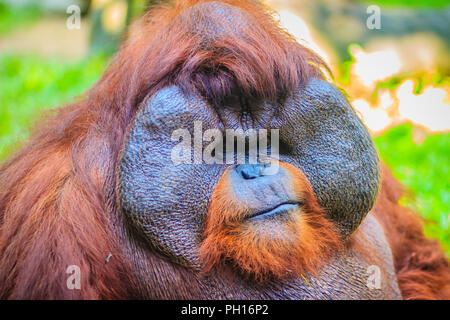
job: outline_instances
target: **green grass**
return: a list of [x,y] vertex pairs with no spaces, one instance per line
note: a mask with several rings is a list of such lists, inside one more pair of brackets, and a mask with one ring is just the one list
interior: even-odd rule
[[[47,58],[45,59],[33,56],[0,55],[0,162],[28,136],[28,129],[44,110],[55,107],[74,100],[76,96],[82,93],[87,89],[99,78],[106,66],[108,60],[104,57],[93,57],[74,63],[69,63]],[[416,145],[412,140],[412,125],[403,125],[392,129],[375,139],[381,158],[392,168],[395,176],[403,183],[411,189],[416,196],[414,202],[404,200],[405,204],[412,207],[422,214],[427,219],[426,232],[428,236],[440,239],[450,254],[450,237],[448,215],[450,211],[450,134],[437,134],[428,136],[421,145]]]
[[450,207],[450,133],[428,135],[420,145],[413,142],[412,136],[413,128],[411,124],[405,124],[391,129],[374,140],[381,157],[393,171],[395,177],[410,189],[412,197],[403,199],[402,203],[421,213],[426,220],[425,231],[428,237],[438,238],[444,246],[447,254],[450,254],[450,223],[449,219]]
[[420,8],[440,8],[444,7],[449,6],[448,0],[425,0],[427,1],[421,0],[358,0],[358,2],[362,2],[371,5],[375,4],[381,6],[402,6]]
[[16,7],[11,6],[4,3],[0,1],[0,35],[6,34],[19,27],[23,27],[30,24],[35,21],[39,19],[42,15],[41,9],[37,6]]
[[101,75],[106,65],[106,58],[100,56],[68,64],[66,62],[53,59],[45,59],[34,56],[0,55],[0,161],[6,157],[16,146],[28,136],[28,129],[44,110],[49,109],[74,100],[76,96],[82,93],[92,85]]

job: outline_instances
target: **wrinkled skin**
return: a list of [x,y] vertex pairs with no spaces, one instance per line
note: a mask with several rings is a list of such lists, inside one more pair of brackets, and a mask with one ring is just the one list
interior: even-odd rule
[[[135,228],[143,233],[146,241],[171,260],[191,269],[202,294],[193,298],[293,298],[298,299],[317,298],[400,298],[390,250],[381,227],[372,216],[368,215],[342,254],[338,253],[316,276],[308,275],[310,287],[301,279],[288,279],[268,285],[257,286],[227,275],[203,278],[197,273],[201,266],[198,256],[198,249],[210,198],[215,184],[229,165],[223,164],[173,164],[170,160],[170,152],[177,142],[170,141],[172,131],[181,128],[188,128],[193,136],[194,121],[202,121],[204,130],[210,128],[235,128],[249,129],[240,126],[239,113],[232,113],[226,105],[218,111],[197,97],[184,95],[177,87],[168,87],[156,93],[138,113],[124,148],[119,168],[120,198],[125,212]],[[329,218],[336,222],[344,240],[348,238],[360,224],[372,206],[377,195],[379,180],[379,167],[377,155],[368,132],[342,94],[328,82],[313,79],[309,84],[288,99],[284,105],[262,104],[254,107],[257,119],[249,125],[253,129],[280,128],[280,142],[288,146],[287,151],[280,154],[280,160],[294,165],[303,170],[310,181],[321,206],[325,208]],[[368,276],[367,269],[371,265],[381,266],[383,290],[371,289],[366,284]],[[267,197],[266,184],[261,184],[248,192],[265,194],[265,201],[277,203],[277,193]],[[144,281],[161,281],[147,274],[146,259],[142,259],[144,266],[139,268]],[[362,246],[373,250],[370,256],[361,251]],[[230,287],[227,291],[219,290],[223,286]],[[282,179],[278,174],[269,179]],[[149,296],[154,298],[155,292],[150,291]],[[357,247],[350,244],[359,242]]]
[[[401,299],[388,239],[391,229],[407,238],[419,238],[420,226],[407,235],[402,231],[404,218],[389,219],[398,201],[385,179],[380,193],[385,201],[373,209],[381,181],[379,160],[368,132],[343,94],[324,78],[321,60],[278,27],[270,12],[257,1],[228,0],[224,1],[183,0],[173,6],[155,9],[142,19],[138,34],[128,39],[104,75],[81,100],[60,109],[16,155],[0,166],[0,299],[113,299],[126,298],[173,299]],[[262,164],[174,164],[170,155],[179,142],[171,140],[174,130],[185,128],[193,135],[196,121],[201,121],[204,130],[217,129],[222,133],[229,129],[279,129],[280,170],[275,174],[265,176]],[[222,261],[223,253],[207,255],[218,248],[220,239],[232,239],[223,248],[248,250],[241,264]],[[78,265],[81,275],[80,291],[67,288],[67,266]],[[380,289],[372,288],[370,266],[379,267]],[[237,237],[220,237],[232,217]],[[264,271],[260,281],[250,278],[258,270]],[[408,251],[400,247],[401,258],[412,254],[407,242]],[[436,266],[433,259],[428,265],[416,265],[425,270]],[[432,256],[425,241],[423,256]],[[289,273],[293,262],[300,262],[294,273]],[[248,237],[241,237],[244,223]],[[255,256],[258,263],[245,265]],[[418,273],[413,267],[407,278]],[[219,232],[207,232],[215,227]]]
[[[144,296],[151,298],[177,298],[330,299],[401,298],[396,279],[390,249],[382,229],[376,220],[368,213],[375,202],[380,181],[379,161],[369,134],[342,93],[331,84],[322,80],[312,79],[283,101],[269,102],[262,100],[249,100],[250,117],[244,115],[238,98],[226,99],[214,105],[194,93],[187,93],[176,86],[169,86],[158,91],[140,108],[129,130],[118,165],[118,199],[133,232],[142,236],[131,245],[139,254],[129,251],[137,269]],[[229,165],[223,164],[175,164],[170,161],[171,150],[178,143],[170,138],[175,129],[186,128],[193,135],[194,121],[202,121],[204,129],[257,129],[280,128],[280,161],[291,164],[302,170],[310,182],[317,198],[328,218],[336,224],[345,246],[344,252],[339,252],[314,275],[308,274],[309,286],[301,277],[269,281],[263,284],[257,284],[243,279],[230,268],[208,276],[201,274],[202,263],[198,253],[210,200],[214,187]],[[181,15],[183,19],[198,21],[191,32],[205,36],[203,46],[207,48],[231,33],[242,39],[248,39],[247,30],[254,29],[254,19],[239,9],[225,4],[212,2],[194,6]],[[274,175],[265,182],[248,185],[238,179],[233,182],[233,188],[242,190],[239,195],[255,207],[278,203],[282,195],[266,191],[283,182],[283,175]],[[367,267],[375,264],[381,268],[382,289],[369,289]],[[222,28],[221,19],[226,19],[227,28]]]

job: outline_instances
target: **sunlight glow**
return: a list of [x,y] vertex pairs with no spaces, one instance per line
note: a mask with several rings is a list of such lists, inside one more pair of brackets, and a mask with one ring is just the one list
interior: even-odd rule
[[318,46],[316,42],[313,38],[311,34],[310,30],[304,20],[298,16],[287,10],[280,10],[278,13],[279,18],[281,27],[285,28],[290,34],[294,36],[299,43],[311,49],[316,53],[328,64],[330,63],[329,58],[323,49]]
[[446,131],[450,130],[450,105],[444,102],[447,92],[440,88],[436,88],[431,86],[424,88],[421,94],[417,95],[413,93],[414,88],[414,84],[412,80],[407,80],[398,87],[396,94],[399,101],[398,110],[400,116],[407,120],[426,127],[433,131]]
[[355,59],[355,62],[352,67],[352,73],[355,74],[366,87],[370,87],[375,84],[376,81],[384,80],[398,72],[401,66],[401,61],[396,51],[392,49],[387,49],[368,53],[359,47],[355,46],[350,50]]
[[[412,122],[423,127],[428,131],[450,131],[450,106],[448,102],[450,92],[449,88],[438,88],[431,86],[424,87],[421,94],[417,95],[413,93],[414,85],[413,80],[404,81],[396,90],[378,89],[377,100],[372,102],[370,96],[379,81],[385,81],[401,72],[409,62],[401,60],[400,56],[405,57],[401,47],[394,46],[384,47],[368,52],[356,44],[349,48],[354,60],[350,68],[350,86],[347,91],[353,99],[352,104],[366,125],[373,134],[379,134],[393,126],[405,122]],[[281,26],[294,36],[298,42],[314,51],[322,57],[326,63],[330,65],[330,56],[325,51],[314,38],[308,25],[301,17],[287,10],[280,10],[276,16]],[[432,68],[435,53],[429,48],[417,48],[414,54],[420,57],[421,67],[428,69]]]
[[371,107],[369,103],[363,99],[357,99],[352,102],[353,106],[359,113],[363,121],[372,133],[378,133],[384,130],[391,124],[391,120],[387,112],[380,108],[375,108]]

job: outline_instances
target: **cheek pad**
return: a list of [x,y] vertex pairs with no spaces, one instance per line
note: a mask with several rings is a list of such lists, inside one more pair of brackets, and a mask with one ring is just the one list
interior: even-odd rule
[[198,99],[184,96],[177,87],[168,87],[157,92],[138,112],[129,130],[118,165],[118,198],[125,214],[134,227],[145,236],[150,245],[184,265],[196,266],[198,243],[212,190],[223,171],[222,166],[194,164],[174,164],[171,160],[171,150],[178,142],[171,141],[172,131],[184,127],[193,135],[193,121],[201,121],[205,123],[214,123],[213,112],[205,112],[208,108],[205,103]]
[[[159,91],[140,109],[129,131],[118,167],[118,197],[126,215],[132,223],[146,238],[152,246],[184,265],[198,266],[197,250],[212,190],[225,169],[225,165],[188,164],[176,165],[171,161],[171,150],[178,142],[171,141],[171,134],[175,129],[186,128],[192,133],[193,121],[200,121],[213,127],[219,122],[214,111],[201,99],[191,96],[187,97],[176,87],[169,87]],[[281,122],[280,139],[294,147],[290,156],[280,155],[280,160],[290,163],[303,170],[311,183],[320,204],[331,219],[335,221],[345,238],[356,229],[375,202],[380,181],[380,170],[378,157],[369,133],[345,97],[331,83],[314,79],[287,100],[280,118]]]
[[331,219],[337,222],[338,226],[344,237],[348,236],[358,227],[362,220],[372,207],[377,197],[380,181],[380,169],[378,156],[372,140],[367,129],[355,112],[344,95],[333,85],[323,80],[312,79],[305,87],[299,90],[286,102],[285,109],[281,117],[282,126],[279,137],[293,147],[293,154],[287,159],[279,158],[295,165],[304,171],[311,183],[320,204]]

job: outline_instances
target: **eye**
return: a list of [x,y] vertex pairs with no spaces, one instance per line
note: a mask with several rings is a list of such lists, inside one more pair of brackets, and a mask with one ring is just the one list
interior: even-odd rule
[[279,154],[288,155],[288,154],[292,154],[293,148],[283,140],[281,138],[279,141]]
[[278,140],[278,153],[283,155],[287,155],[292,153],[293,149],[289,144],[278,135],[278,137],[272,137],[271,132],[270,130],[267,131],[268,135],[267,140],[267,144],[268,154],[271,154],[272,150],[272,140],[277,138]]
[[[245,159],[246,163],[252,157],[260,158],[263,154],[264,158],[266,155],[271,156],[275,150],[272,150],[272,142],[273,138],[268,130],[267,132],[266,143],[261,143],[258,134],[254,140],[246,135],[245,139],[234,136],[228,137],[225,133],[223,136],[223,140],[217,142],[211,152],[211,156],[226,161],[227,151],[234,154],[234,162],[237,163],[238,157],[243,157],[241,161]],[[292,148],[285,142],[279,139],[278,144],[278,154],[288,155],[292,153]],[[228,143],[232,149],[228,151],[227,147]],[[239,154],[239,152],[243,152],[243,154]]]

